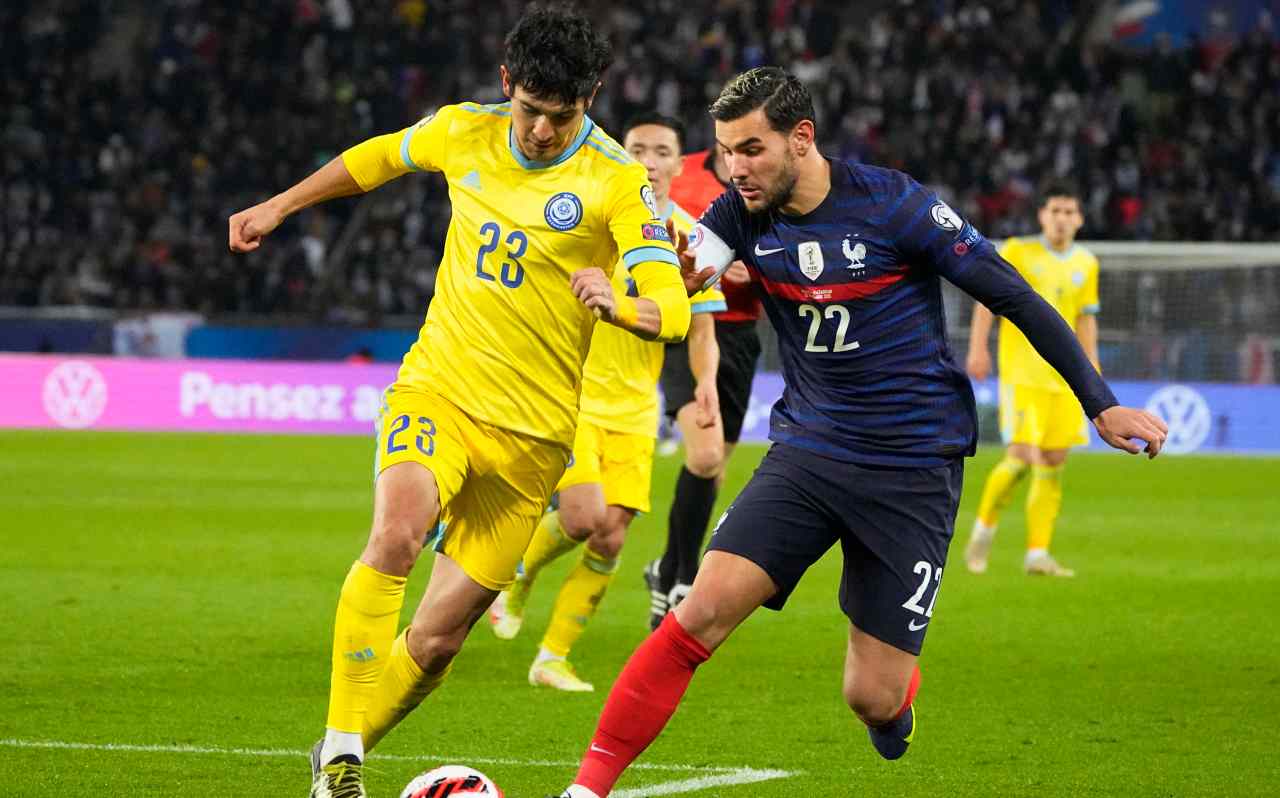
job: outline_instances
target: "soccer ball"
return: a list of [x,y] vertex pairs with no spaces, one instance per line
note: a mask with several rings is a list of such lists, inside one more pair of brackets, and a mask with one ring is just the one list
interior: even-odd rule
[[484,796],[484,798],[503,798],[503,792],[487,777],[478,771],[468,767],[459,765],[447,765],[426,772],[414,778],[400,794],[400,798],[468,798],[472,796]]

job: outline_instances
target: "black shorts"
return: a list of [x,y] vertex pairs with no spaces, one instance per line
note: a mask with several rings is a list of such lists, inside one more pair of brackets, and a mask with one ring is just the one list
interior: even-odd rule
[[719,521],[707,548],[743,556],[763,568],[780,589],[764,606],[779,611],[807,569],[839,541],[844,559],[839,595],[841,609],[857,628],[897,648],[919,655],[932,616],[961,495],[963,459],[935,468],[889,468],[840,462],[793,446],[774,443],[743,490]]
[[[737,443],[749,405],[752,385],[761,348],[755,321],[735,322],[715,321],[715,331],[720,354],[717,375],[717,385],[726,442]],[[689,366],[688,350],[685,342],[667,345],[660,380],[667,416],[674,419],[680,408],[694,401],[694,379]]]

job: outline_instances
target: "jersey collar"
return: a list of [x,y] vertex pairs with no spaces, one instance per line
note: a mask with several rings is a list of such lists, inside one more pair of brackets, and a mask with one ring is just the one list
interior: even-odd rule
[[563,153],[554,159],[546,161],[539,161],[527,158],[519,149],[514,140],[513,128],[509,126],[509,149],[516,161],[524,168],[530,170],[538,170],[552,167],[564,162],[574,155],[587,139],[595,125],[589,116],[584,115],[583,123],[580,130],[573,140]]
[[1064,252],[1060,252],[1052,247],[1045,236],[1043,234],[1038,236],[1038,240],[1046,251],[1060,261],[1067,261],[1075,252],[1077,245],[1073,242],[1071,246]]

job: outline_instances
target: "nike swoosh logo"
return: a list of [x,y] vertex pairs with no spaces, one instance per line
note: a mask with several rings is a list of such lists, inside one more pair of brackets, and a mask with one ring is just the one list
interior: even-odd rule
[[756,256],[764,256],[777,253],[783,251],[786,247],[766,250],[761,249],[758,243],[756,243],[754,251]]
[[616,757],[616,754],[600,747],[593,743],[589,747],[590,752],[596,752],[604,754],[612,757]]
[[928,621],[927,621],[918,625],[917,626],[915,620],[909,622],[908,627],[910,631],[916,631],[920,630],[924,628],[928,625]]

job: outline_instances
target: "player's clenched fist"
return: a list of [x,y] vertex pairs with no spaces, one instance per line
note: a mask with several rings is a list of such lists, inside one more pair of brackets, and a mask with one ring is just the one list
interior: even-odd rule
[[571,277],[571,288],[575,296],[599,318],[611,323],[616,320],[617,302],[610,278],[597,266],[576,271]]
[[269,202],[264,202],[232,215],[229,220],[229,246],[233,252],[249,252],[259,248],[262,238],[278,227],[283,220],[283,214]]

